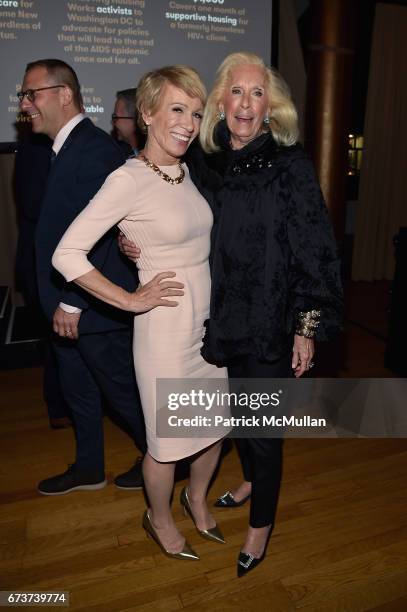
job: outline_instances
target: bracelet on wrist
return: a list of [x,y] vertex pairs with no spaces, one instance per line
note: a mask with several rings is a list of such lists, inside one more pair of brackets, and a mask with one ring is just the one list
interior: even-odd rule
[[296,327],[295,334],[309,338],[314,338],[320,321],[321,311],[316,309],[309,311],[300,311],[297,315],[297,323]]

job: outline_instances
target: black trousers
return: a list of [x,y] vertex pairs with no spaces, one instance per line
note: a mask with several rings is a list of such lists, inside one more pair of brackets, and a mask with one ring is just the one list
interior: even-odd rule
[[53,339],[54,348],[58,361],[60,380],[64,397],[71,410],[76,436],[76,458],[75,465],[78,472],[97,478],[104,478],[104,445],[102,395],[127,424],[139,449],[142,453],[146,452],[145,426],[134,373],[130,330],[124,329],[102,333],[82,335],[76,342],[57,337]]
[[[250,514],[249,526],[256,528],[274,525],[281,484],[283,464],[283,440],[279,438],[236,438],[235,442],[241,463],[245,480],[252,483]],[[286,378],[292,376],[291,361],[291,354],[288,354],[274,362],[262,362],[250,355],[241,357],[228,364],[228,373],[230,378]],[[233,391],[233,381],[230,387]]]

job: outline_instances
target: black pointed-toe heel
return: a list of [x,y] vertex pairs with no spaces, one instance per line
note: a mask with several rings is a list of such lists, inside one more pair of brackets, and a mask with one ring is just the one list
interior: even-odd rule
[[230,491],[226,491],[223,495],[218,498],[214,504],[215,507],[226,508],[240,507],[245,504],[250,497],[250,494],[238,502],[234,498]]
[[265,556],[265,551],[260,558],[256,558],[252,556],[252,555],[248,553],[240,552],[238,557],[237,566],[237,575],[239,578],[242,577],[254,569],[264,560]]

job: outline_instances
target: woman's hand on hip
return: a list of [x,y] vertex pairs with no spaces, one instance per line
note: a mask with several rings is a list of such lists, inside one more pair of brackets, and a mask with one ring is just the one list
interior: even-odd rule
[[175,272],[168,271],[159,273],[150,281],[144,285],[140,285],[136,291],[130,294],[129,306],[125,309],[135,313],[141,313],[149,311],[159,306],[176,307],[180,302],[167,299],[166,298],[174,296],[184,296],[183,288],[184,284],[174,280],[166,280],[176,276]]
[[312,358],[313,358],[315,351],[314,341],[313,339],[295,334],[294,339],[292,366],[295,377],[299,377],[313,366]]

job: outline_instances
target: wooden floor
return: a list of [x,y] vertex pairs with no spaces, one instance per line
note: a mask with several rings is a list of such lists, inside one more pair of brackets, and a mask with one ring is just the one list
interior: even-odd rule
[[[241,580],[236,578],[235,564],[247,522],[247,506],[232,510],[213,509],[227,540],[227,545],[218,545],[201,539],[180,511],[178,495],[183,482],[177,482],[173,508],[178,525],[202,558],[199,562],[175,561],[163,556],[153,541],[147,539],[139,524],[144,505],[143,493],[120,491],[111,484],[98,492],[78,492],[55,498],[39,496],[34,489],[38,480],[63,470],[73,457],[74,444],[71,430],[52,431],[48,428],[41,395],[40,369],[0,372],[1,398],[0,423],[0,590],[70,590],[70,610],[103,611],[194,611],[239,610],[349,612],[357,611],[404,612],[407,608],[407,440],[287,440],[285,447],[285,473],[277,524],[270,543],[268,557],[256,571]],[[392,376],[382,365],[383,343],[379,337],[384,325],[373,310],[382,311],[377,295],[368,316],[362,320],[348,306],[348,317],[353,321],[345,326],[346,356],[338,371],[345,376]],[[132,442],[106,418],[106,460],[109,478],[130,466],[134,458]],[[225,458],[209,496],[210,501],[240,481],[240,470],[235,453],[231,452]],[[372,297],[362,290],[362,302]],[[362,283],[351,288],[358,295]]]

